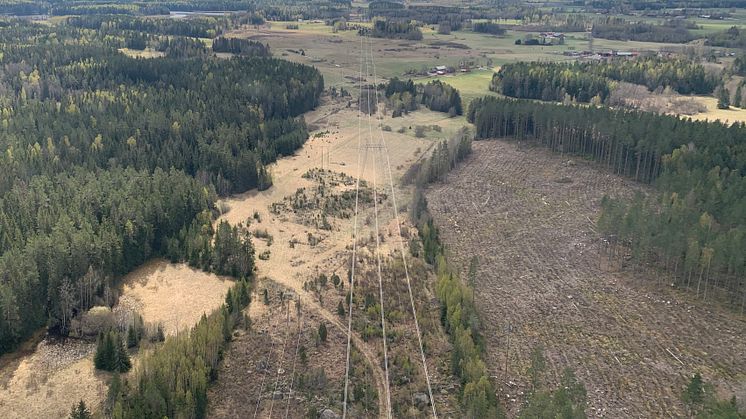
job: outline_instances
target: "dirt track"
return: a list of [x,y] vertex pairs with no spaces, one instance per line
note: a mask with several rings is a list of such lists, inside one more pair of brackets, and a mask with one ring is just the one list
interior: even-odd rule
[[632,275],[600,266],[599,239],[593,228],[602,195],[629,194],[640,187],[627,180],[611,176],[576,158],[554,154],[540,148],[522,148],[504,141],[477,141],[474,154],[442,183],[428,191],[429,205],[453,262],[465,273],[474,254],[480,256],[475,287],[485,335],[489,343],[488,364],[499,385],[500,397],[513,415],[517,412],[529,383],[526,374],[531,350],[540,343],[546,349],[548,384],[556,383],[564,366],[572,367],[587,387],[589,417],[651,417],[684,416],[680,395],[688,376],[697,371],[717,386],[723,397],[734,393],[743,401],[746,391],[746,321],[732,313],[694,301],[658,282],[652,273]]
[[[317,321],[324,320],[332,333],[346,335],[348,319],[339,317],[336,313],[337,303],[347,295],[347,285],[337,289],[326,284],[320,294],[305,287],[322,274],[347,278],[352,246],[353,217],[326,214],[331,228],[320,228],[308,219],[318,217],[317,211],[292,206],[298,202],[287,198],[303,196],[302,202],[321,206],[330,195],[343,193],[350,185],[330,186],[332,181],[360,175],[370,189],[373,184],[373,156],[382,153],[379,148],[361,152],[362,161],[358,162],[358,132],[357,109],[347,107],[347,100],[333,100],[325,98],[323,106],[305,116],[310,126],[320,127],[295,155],[283,158],[271,166],[274,182],[272,188],[261,192],[255,191],[228,199],[222,203],[227,210],[222,218],[233,224],[243,223],[257,211],[262,221],[252,220],[250,230],[264,230],[272,236],[272,240],[257,238],[253,239],[258,254],[269,250],[268,260],[257,260],[258,276],[290,291],[302,301],[305,312],[313,315]],[[415,291],[419,317],[428,317],[430,352],[438,355],[428,359],[431,378],[446,388],[452,388],[452,378],[447,367],[447,342],[438,324],[437,303],[424,288],[430,284],[424,280]],[[370,368],[373,376],[366,379],[378,389],[378,412],[385,413],[383,357],[381,339],[377,336],[363,341],[361,333],[366,313],[358,306],[354,315],[353,344]],[[392,274],[383,278],[386,297],[387,315],[398,308],[404,318],[391,327],[397,353],[416,354],[416,339],[409,331],[413,323],[408,305],[400,304],[403,281]],[[405,129],[403,133],[389,132],[386,136],[393,178],[397,179],[436,142],[431,139],[414,138],[412,129]],[[385,238],[381,245],[382,258],[386,261],[398,247],[391,237],[396,229],[382,154],[377,162],[378,170],[375,176],[378,182],[380,235]],[[371,268],[373,251],[369,246],[375,236],[373,202],[361,202],[358,226],[360,273]],[[431,126],[440,123],[447,131],[457,122],[435,112],[421,111],[412,114],[412,118],[384,119],[386,124],[403,126],[416,123]],[[413,394],[422,391],[423,376],[417,371],[411,380],[391,390],[400,396],[392,404],[403,411],[411,406]],[[244,338],[228,353],[226,365],[250,359],[246,354],[257,353],[256,342]],[[217,397],[212,412],[240,412],[235,405],[239,398]],[[341,365],[344,380],[346,337],[342,345],[329,344],[337,366]],[[326,189],[321,193],[314,192],[319,184],[315,176],[304,176],[309,170],[323,168],[335,173],[323,175]],[[448,411],[454,410],[454,400],[448,392],[436,395],[436,405]],[[361,305],[369,284],[362,275],[359,279],[361,288],[355,290],[356,305]],[[251,317],[257,328],[270,330],[263,312]],[[269,342],[281,342],[284,327],[271,327]],[[361,140],[363,145],[370,135],[368,123],[364,121]],[[329,369],[330,388],[336,385],[331,378],[339,379],[336,369]],[[232,392],[246,391],[246,387],[218,385]],[[372,118],[370,130],[378,137],[378,119]],[[400,207],[404,208],[408,199],[402,191],[398,191]],[[341,414],[341,401],[325,405]],[[428,279],[425,272],[417,279]],[[312,244],[311,236],[320,240]],[[384,266],[384,273],[393,270]]]

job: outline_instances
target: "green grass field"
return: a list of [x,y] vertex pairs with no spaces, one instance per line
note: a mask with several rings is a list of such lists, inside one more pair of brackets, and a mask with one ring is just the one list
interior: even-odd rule
[[458,90],[462,98],[465,112],[473,99],[487,95],[496,95],[496,93],[489,91],[489,87],[494,71],[493,69],[485,69],[481,70],[476,70],[469,73],[458,73],[453,75],[434,77],[426,77],[413,79],[415,82],[424,84],[434,80],[439,80],[452,86]]

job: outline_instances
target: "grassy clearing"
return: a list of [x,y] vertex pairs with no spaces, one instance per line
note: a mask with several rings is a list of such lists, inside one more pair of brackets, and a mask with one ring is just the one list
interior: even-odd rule
[[151,49],[153,48],[148,48],[144,50],[135,50],[127,48],[120,48],[118,51],[130,57],[135,58],[152,58],[163,57],[165,54],[162,52]]
[[746,109],[741,108],[731,107],[728,109],[718,109],[717,104],[718,100],[714,97],[700,96],[696,96],[693,98],[707,107],[707,111],[692,116],[693,119],[702,120],[708,120],[712,121],[719,120],[725,123],[746,122]]
[[434,80],[439,80],[450,85],[459,90],[464,105],[464,109],[468,109],[469,103],[475,98],[482,97],[486,95],[496,95],[496,93],[489,91],[489,87],[493,74],[499,68],[485,68],[466,73],[459,73],[452,75],[433,77],[416,78],[415,82],[424,84]]
[[154,259],[125,276],[122,282],[122,294],[120,305],[127,304],[139,311],[146,323],[162,323],[167,335],[176,334],[177,331],[190,328],[199,320],[203,313],[208,314],[223,303],[226,292],[233,285],[233,281],[208,273],[194,269],[185,264],[172,264],[164,260]]

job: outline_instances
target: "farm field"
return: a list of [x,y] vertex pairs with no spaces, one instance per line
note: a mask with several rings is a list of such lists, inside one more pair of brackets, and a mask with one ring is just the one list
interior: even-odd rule
[[463,272],[467,271],[475,254],[479,261],[474,286],[488,350],[487,363],[497,381],[500,397],[514,416],[530,386],[527,373],[532,349],[542,345],[547,361],[546,384],[555,385],[564,366],[572,367],[588,391],[588,417],[642,417],[685,416],[685,408],[679,396],[691,374],[699,372],[716,387],[719,396],[728,398],[733,394],[742,401],[746,395],[746,341],[746,322],[742,317],[710,304],[706,305],[672,289],[665,278],[647,269],[638,272],[607,265],[594,224],[603,194],[615,196],[646,192],[645,188],[597,169],[590,163],[539,149],[498,140],[475,142],[473,154],[441,184],[434,185],[427,193],[429,205],[451,260]]
[[[580,50],[588,48],[585,34],[571,34],[566,45],[546,46],[525,46],[515,45],[515,40],[527,36],[526,32],[509,31],[505,36],[499,37],[465,31],[456,31],[449,35],[441,35],[429,28],[423,28],[423,41],[396,40],[377,38],[371,38],[377,71],[382,78],[401,77],[407,73],[442,65],[458,67],[462,62],[470,62],[474,67],[491,66],[518,61],[563,61],[569,59],[561,53],[570,50]],[[324,74],[326,86],[344,86],[348,88],[354,85],[350,79],[358,74],[360,64],[359,60],[360,38],[355,31],[341,31],[333,33],[332,28],[321,23],[303,22],[292,22],[298,29],[285,29],[290,22],[273,22],[267,25],[256,27],[244,27],[230,32],[225,36],[245,38],[270,44],[274,54],[287,59],[316,66]],[[627,49],[659,49],[667,44],[658,44],[630,42],[625,44]],[[606,42],[600,40],[595,44],[597,49],[619,48],[613,41]]]
[[[514,46],[514,40],[526,36],[528,32],[509,31],[504,37],[498,37],[466,31],[456,31],[449,35],[441,35],[426,26],[423,30],[424,40],[418,42],[412,41],[371,38],[377,70],[381,79],[394,77],[405,78],[410,77],[406,73],[440,65],[458,66],[462,61],[472,62],[478,66],[470,72],[434,77],[413,77],[417,83],[426,83],[432,80],[440,80],[458,89],[463,100],[465,110],[474,98],[496,94],[488,90],[492,75],[502,64],[519,61],[569,61],[573,59],[561,54],[565,51],[588,49],[588,43],[585,33],[569,33],[566,44],[553,46]],[[266,26],[252,27],[248,26],[229,32],[227,36],[245,38],[269,44],[275,54],[287,59],[315,66],[322,72],[327,86],[342,87],[354,93],[357,85],[355,81],[360,69],[359,54],[360,38],[355,31],[332,32],[332,28],[320,22],[291,22],[298,25],[299,29],[285,29],[290,22],[272,22]],[[733,107],[727,111],[718,109],[714,97],[694,96],[691,100],[699,102],[706,107],[707,111],[691,116],[696,119],[720,120],[724,122],[746,122],[746,111]],[[680,48],[681,44],[672,44],[594,39],[594,50],[600,51],[609,50],[655,51],[667,48]],[[463,118],[456,118],[459,124],[465,123]]]

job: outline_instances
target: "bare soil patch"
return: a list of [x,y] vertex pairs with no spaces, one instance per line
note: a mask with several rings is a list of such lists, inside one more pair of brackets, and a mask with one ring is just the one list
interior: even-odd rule
[[626,195],[642,190],[638,184],[611,175],[576,157],[553,154],[546,150],[496,140],[475,143],[473,155],[443,183],[428,190],[429,205],[453,262],[465,273],[474,254],[479,260],[475,288],[483,323],[483,334],[488,343],[488,366],[498,381],[499,396],[514,415],[518,410],[530,383],[527,374],[532,349],[540,344],[546,349],[548,385],[556,384],[564,366],[572,367],[589,392],[587,414],[592,417],[650,417],[687,416],[680,395],[690,375],[698,371],[724,395],[733,394],[742,399],[746,380],[746,321],[729,311],[697,302],[661,283],[654,272],[621,272],[602,263],[599,237],[594,228],[602,195]]

